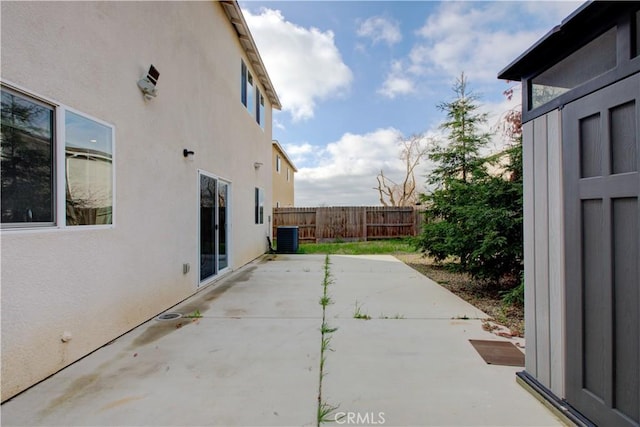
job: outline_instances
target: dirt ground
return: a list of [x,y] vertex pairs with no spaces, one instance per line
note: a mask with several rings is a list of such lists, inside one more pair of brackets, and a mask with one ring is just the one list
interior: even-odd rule
[[395,254],[397,258],[481,310],[491,317],[493,321],[485,323],[485,329],[492,330],[503,336],[524,337],[524,308],[520,306],[506,306],[502,301],[501,290],[474,282],[468,274],[464,273],[451,272],[444,267],[437,264],[431,259],[420,254]]

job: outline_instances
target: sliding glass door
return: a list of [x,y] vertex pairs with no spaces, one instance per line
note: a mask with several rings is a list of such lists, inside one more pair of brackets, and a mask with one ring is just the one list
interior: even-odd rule
[[229,184],[215,177],[204,172],[200,172],[199,179],[200,194],[199,227],[200,242],[199,246],[200,262],[199,283],[201,284],[218,275],[220,271],[228,268],[228,229],[227,225],[228,213]]

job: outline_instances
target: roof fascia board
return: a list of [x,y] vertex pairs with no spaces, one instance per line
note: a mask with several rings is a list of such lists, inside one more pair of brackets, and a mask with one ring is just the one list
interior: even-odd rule
[[527,63],[532,62],[534,58],[541,58],[545,56],[545,53],[555,48],[557,44],[557,40],[568,25],[574,25],[575,21],[579,20],[591,13],[591,9],[595,9],[599,7],[601,2],[590,0],[585,3],[561,21],[561,23],[553,28],[524,52],[502,70],[498,74],[498,78],[504,80],[519,81],[533,70],[524,71]]
[[273,140],[272,143],[276,148],[283,156],[291,166],[293,168],[294,172],[298,172],[298,170],[293,163],[289,157],[286,152],[277,140]]
[[245,19],[242,13],[241,9],[236,0],[222,0],[220,3],[229,21],[236,31],[238,38],[243,49],[248,56],[250,55],[256,57],[250,61],[252,65],[256,70],[258,74],[265,77],[260,79],[265,88],[265,90],[273,108],[281,110],[282,106],[265,67]]

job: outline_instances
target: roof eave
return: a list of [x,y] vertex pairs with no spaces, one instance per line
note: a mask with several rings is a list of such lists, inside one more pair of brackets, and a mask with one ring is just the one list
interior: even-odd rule
[[257,75],[258,80],[260,81],[265,89],[266,94],[273,108],[281,110],[282,106],[262,60],[254,40],[239,5],[236,0],[222,0],[220,3],[227,17],[237,33],[238,39]]
[[586,16],[597,12],[591,11],[601,7],[603,2],[599,2],[591,0],[582,5],[551,30],[502,70],[498,74],[498,79],[514,81],[520,81],[530,71],[532,63],[538,63],[544,60],[549,52],[557,49],[558,43],[562,42],[564,31],[568,25],[575,25]]
[[276,148],[283,156],[291,166],[294,171],[294,172],[298,172],[298,170],[293,163],[282,146],[281,145],[278,140],[272,140],[272,144],[276,146]]

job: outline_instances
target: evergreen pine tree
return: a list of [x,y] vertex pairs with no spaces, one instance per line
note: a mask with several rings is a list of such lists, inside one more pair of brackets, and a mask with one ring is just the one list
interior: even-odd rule
[[453,86],[453,90],[456,96],[453,101],[440,103],[437,108],[446,114],[446,120],[439,126],[448,133],[446,144],[437,144],[429,151],[428,158],[438,166],[431,173],[429,181],[431,184],[444,185],[451,180],[460,180],[466,184],[475,177],[483,176],[486,172],[483,160],[480,156],[480,150],[490,141],[490,134],[481,131],[481,126],[487,123],[487,113],[479,113],[478,97],[467,89],[467,77],[462,73]]

